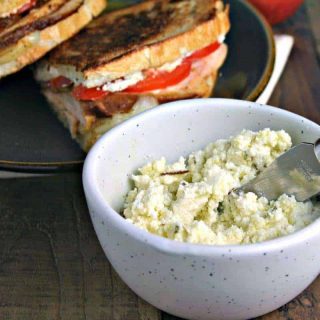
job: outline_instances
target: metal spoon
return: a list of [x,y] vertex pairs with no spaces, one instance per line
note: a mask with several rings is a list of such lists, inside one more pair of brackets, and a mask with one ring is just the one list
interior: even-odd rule
[[253,192],[260,196],[264,196],[269,200],[275,200],[282,194],[294,195],[298,201],[304,201],[310,198],[320,192],[320,138],[314,143],[302,143],[294,147],[276,159],[269,167],[264,170],[253,180],[234,191],[237,192]]

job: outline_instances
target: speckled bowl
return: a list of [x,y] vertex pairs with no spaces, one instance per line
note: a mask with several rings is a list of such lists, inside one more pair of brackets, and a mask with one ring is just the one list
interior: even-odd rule
[[182,155],[186,155],[219,138],[226,138],[237,133],[243,129],[257,130],[268,127],[272,129],[285,129],[293,138],[295,144],[304,141],[314,142],[320,135],[320,126],[304,118],[277,108],[263,106],[244,101],[217,99],[203,99],[169,103],[134,117],[105,134],[96,144],[90,152],[85,163],[83,175],[84,188],[93,224],[104,251],[114,268],[129,287],[141,297],[156,307],[174,315],[189,319],[217,319],[232,320],[253,318],[278,308],[295,297],[313,281],[320,271],[320,219],[302,230],[292,235],[253,245],[233,246],[212,246],[181,243],[162,238],[148,233],[127,222],[120,214],[125,196],[130,186],[128,178],[133,171],[150,160],[165,156],[172,162]]

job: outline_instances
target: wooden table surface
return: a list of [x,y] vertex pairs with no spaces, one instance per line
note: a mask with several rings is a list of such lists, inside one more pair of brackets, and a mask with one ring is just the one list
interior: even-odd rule
[[[66,174],[57,176],[34,178],[0,180],[0,319],[24,320],[28,319],[39,320],[80,320],[84,319],[95,320],[173,320],[178,318],[160,312],[137,297],[119,278],[113,270],[104,255],[93,230],[84,198],[79,174]],[[274,94],[270,103],[295,112],[320,123],[320,0],[308,0],[295,16],[287,22],[275,28],[277,32],[293,34],[296,41],[293,52],[285,72]],[[266,320],[313,320],[320,319],[320,277],[304,293],[284,307],[259,319]]]

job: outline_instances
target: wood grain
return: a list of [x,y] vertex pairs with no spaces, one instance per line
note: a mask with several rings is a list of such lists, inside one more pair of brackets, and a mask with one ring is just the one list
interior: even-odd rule
[[318,56],[319,59],[320,57],[320,2],[317,0],[308,0],[305,2],[309,20],[309,24],[312,32],[313,33],[314,41]]
[[[137,297],[119,278],[105,258],[92,227],[81,186],[81,177],[76,174],[65,174],[57,176],[4,180],[0,181],[0,319],[9,320],[41,319],[64,320],[179,320],[177,318],[159,311]],[[320,51],[319,47],[320,31],[319,21],[320,11],[320,4],[318,0],[308,0],[295,16],[287,22],[275,28],[276,32],[293,34],[296,40],[293,52],[284,74],[272,97],[270,103],[303,115],[319,123],[320,119],[320,70],[319,63]],[[313,320],[320,319],[320,279],[318,278],[304,293],[287,305],[258,320]]]
[[21,179],[0,180],[0,210],[1,214],[0,225],[0,319],[20,320],[31,319],[35,320],[52,319],[98,320],[102,319],[129,320],[152,320],[160,319],[160,312],[139,299],[119,278],[108,263],[95,235],[88,213],[81,185],[81,177],[76,174],[67,174],[59,176]]

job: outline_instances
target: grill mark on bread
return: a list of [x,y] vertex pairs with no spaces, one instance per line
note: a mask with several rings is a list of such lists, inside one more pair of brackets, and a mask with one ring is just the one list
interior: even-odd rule
[[0,33],[6,29],[7,28],[11,26],[19,20],[19,15],[13,15],[13,16],[5,18],[0,18]]
[[[23,17],[30,12],[28,11],[21,14],[15,14],[11,15],[8,17],[4,18],[0,18],[0,33],[6,29],[12,26],[17,22]],[[39,0],[35,3],[37,4],[31,10],[36,9],[40,7],[46,3],[50,1],[51,0]]]
[[202,23],[213,19],[216,14],[214,6],[215,0],[205,0],[211,8],[208,8],[209,12],[204,13],[204,8],[197,7],[197,1],[191,0],[156,0],[152,1],[148,1],[136,6],[132,13],[127,9],[105,14],[99,17],[73,38],[52,52],[48,59],[48,63],[54,65],[72,65],[77,70],[83,72],[89,69],[94,69],[108,63],[119,60],[124,56],[139,50],[144,47],[159,43],[175,36],[191,30],[195,27]]
[[[55,10],[48,15],[23,26],[19,27],[11,32],[8,33],[1,37],[0,44],[0,49],[5,48],[15,43],[25,36],[35,31],[40,31],[66,18],[76,12],[83,2],[79,2],[77,6],[71,10],[61,14],[62,15],[53,16],[57,11],[63,7],[67,3],[62,3],[61,5],[56,7]],[[0,31],[4,31],[8,27],[13,25],[16,22],[20,20],[20,18],[14,21],[14,23],[10,23],[10,17],[4,29],[1,28],[1,20],[0,23]],[[42,5],[51,0],[43,0],[40,4]]]
[[[30,11],[28,11],[21,14],[14,14],[8,17],[4,18],[0,18],[0,33],[6,29],[12,26],[22,18],[27,15]],[[37,9],[44,5],[51,0],[38,0],[36,3],[36,4],[31,10]]]
[[[132,14],[121,17],[114,22],[117,27],[111,30],[109,34],[113,41],[109,42],[102,42],[103,46],[101,48],[101,52],[113,50],[117,51],[121,48],[127,47],[127,51],[134,51],[140,44],[142,42],[151,38],[162,31],[169,22],[171,18],[171,10],[162,11],[160,4],[157,4],[151,12],[144,11],[137,15]],[[95,60],[94,59],[88,64],[89,68],[99,66],[100,62]],[[99,55],[100,51],[88,52]],[[123,37],[118,37],[119,32]],[[94,36],[91,41],[96,41]],[[103,33],[101,37],[105,37]]]
[[[102,26],[101,19],[93,23],[64,45],[63,52],[65,49],[68,55],[62,56],[58,53],[53,57],[60,64],[72,64],[79,70],[96,67],[106,62],[104,57],[105,53],[118,52],[121,57],[123,52],[128,53],[138,48],[143,42],[151,39],[156,35],[162,32],[168,23],[173,19],[172,15],[173,11],[169,8],[162,8],[161,3],[157,3],[151,11],[143,11],[138,14],[129,14],[119,17],[112,22],[113,26],[109,25]],[[85,56],[77,49],[86,48]],[[108,61],[116,60],[119,57],[116,53],[113,58]],[[106,29],[108,29],[107,38],[106,35]]]

